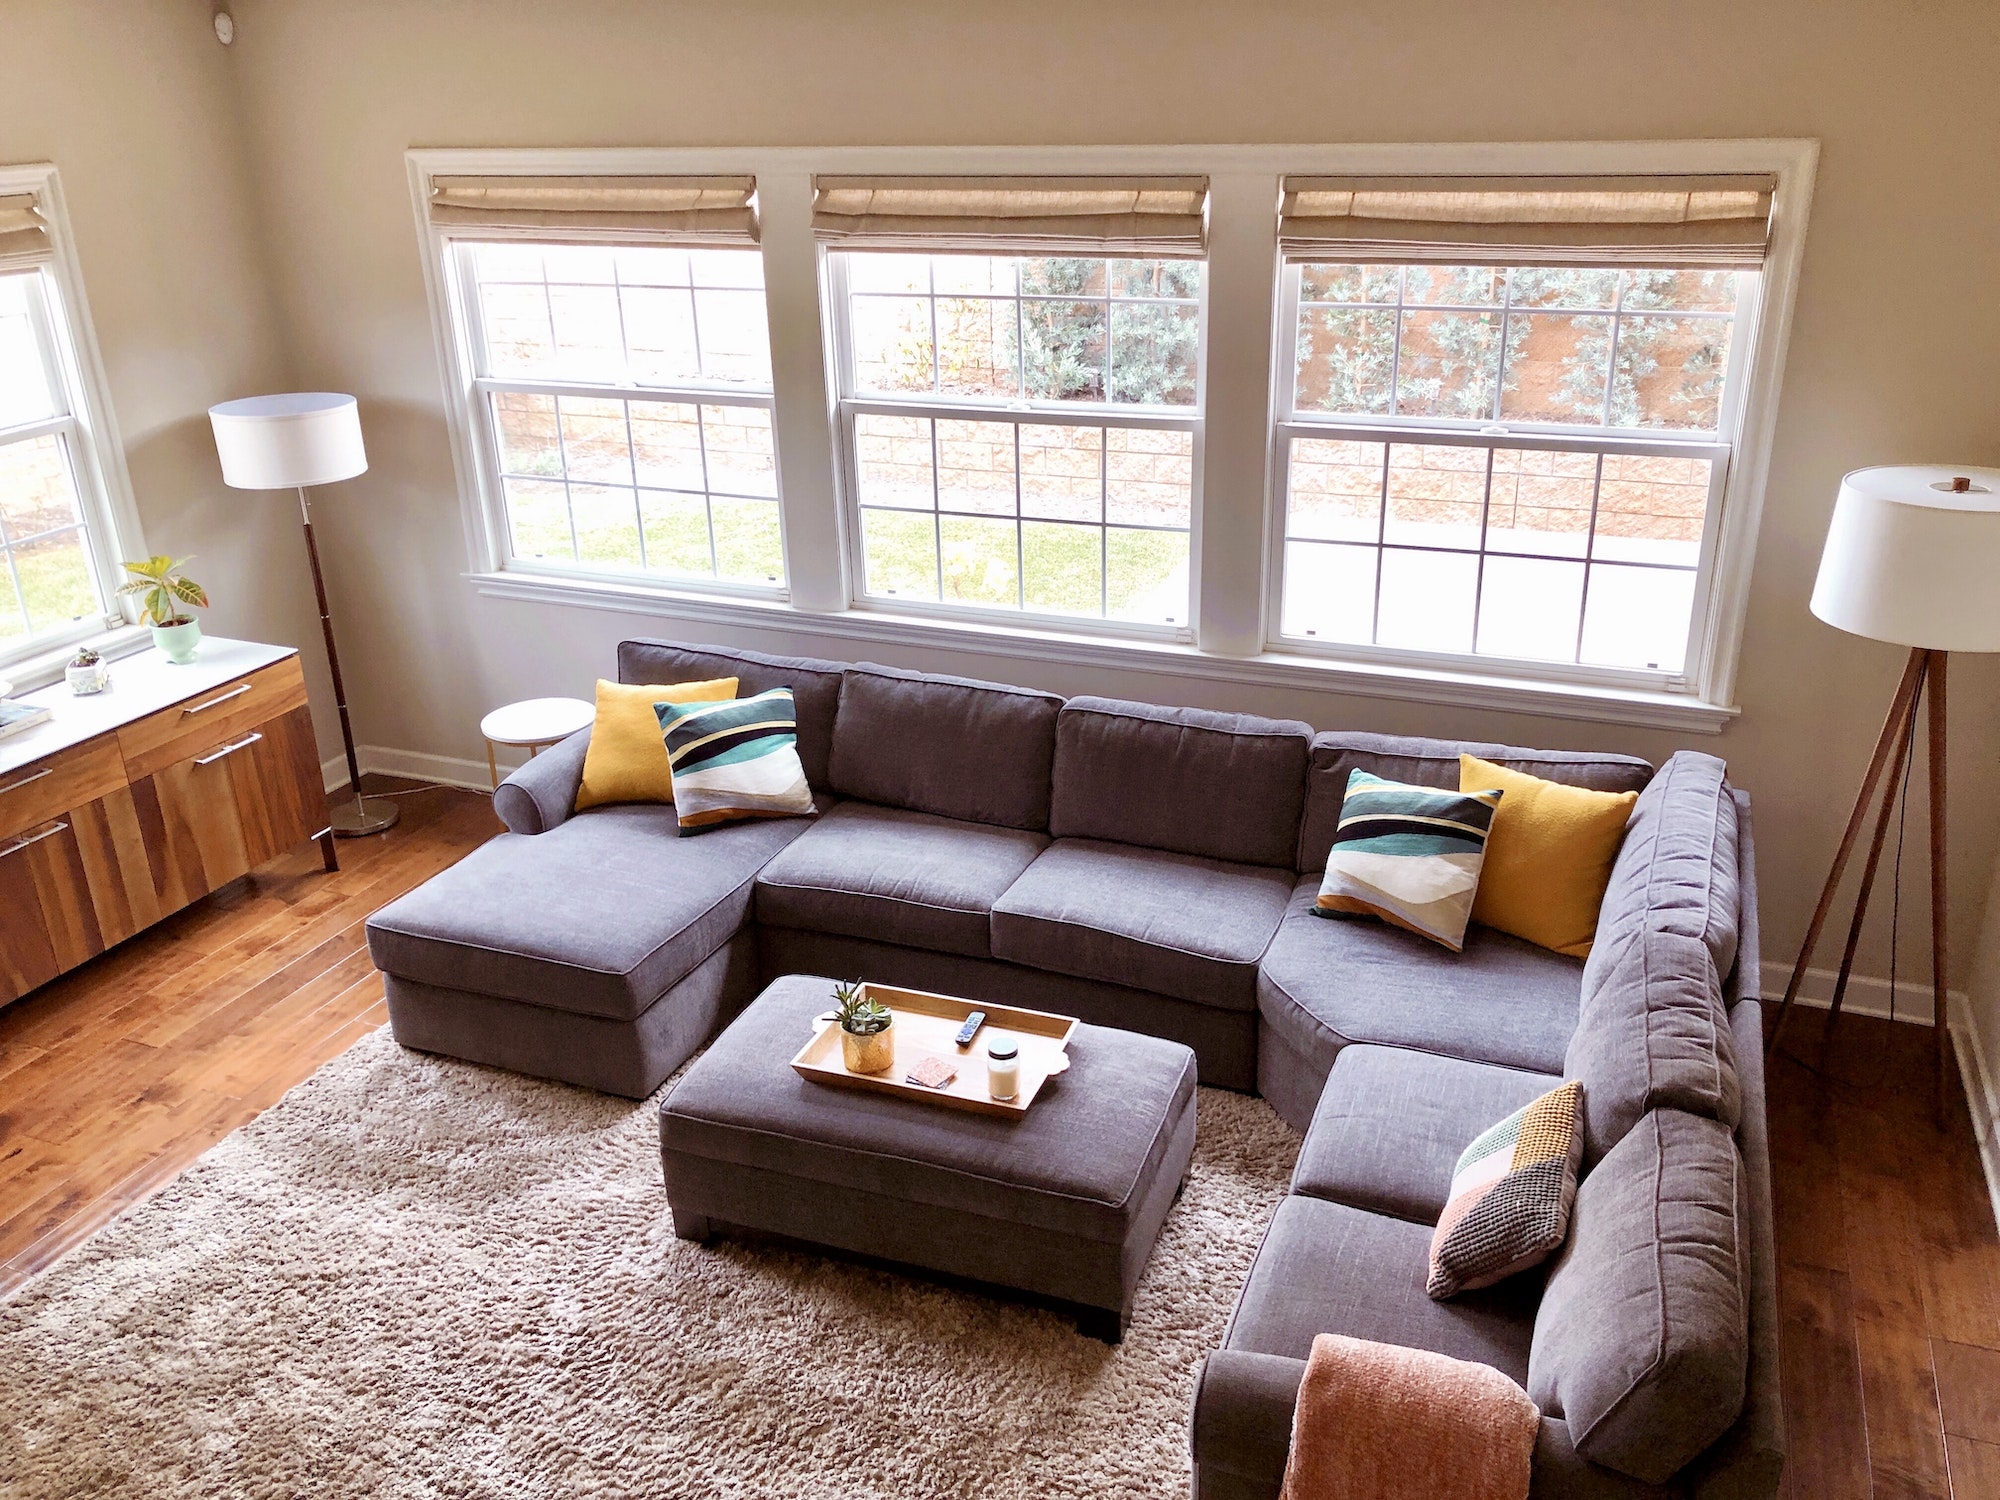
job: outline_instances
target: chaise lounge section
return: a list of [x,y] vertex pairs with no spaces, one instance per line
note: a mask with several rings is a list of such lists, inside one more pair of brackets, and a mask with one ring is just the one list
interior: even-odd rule
[[[1337,1331],[1485,1361],[1523,1383],[1545,1412],[1533,1483],[1536,1496],[1771,1496],[1781,1463],[1768,1155],[1764,1135],[1754,866],[1747,804],[1712,756],[1678,753],[1658,770],[1635,758],[1313,731],[1303,723],[1040,692],[884,668],[631,640],[617,654],[622,681],[669,682],[736,676],[743,694],[790,686],[818,817],[731,826],[683,839],[669,807],[573,808],[589,731],[531,761],[501,785],[495,807],[510,830],[369,921],[396,1035],[404,1044],[635,1097],[647,1095],[772,979],[787,973],[846,975],[1058,1012],[1191,1047],[1202,1083],[1260,1092],[1305,1139],[1290,1193],[1274,1218],[1223,1341],[1200,1373],[1191,1432],[1197,1500],[1276,1497],[1312,1334]],[[1476,927],[1458,956],[1389,926],[1319,918],[1312,909],[1350,770],[1455,787],[1461,751],[1554,781],[1639,794],[1587,961]],[[1567,1077],[1584,1082],[1586,1156],[1569,1245],[1552,1266],[1440,1304],[1423,1291],[1428,1248],[1458,1154],[1475,1135]]]

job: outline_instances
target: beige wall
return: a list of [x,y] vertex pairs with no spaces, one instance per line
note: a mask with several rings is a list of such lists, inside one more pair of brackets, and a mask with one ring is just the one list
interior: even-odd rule
[[295,509],[284,496],[250,496],[224,488],[205,413],[208,404],[289,383],[249,180],[228,55],[212,35],[207,0],[10,0],[0,8],[0,56],[7,57],[7,84],[0,91],[0,164],[52,161],[60,171],[88,299],[148,546],[195,558],[189,571],[209,586],[214,605],[204,623],[213,632],[304,646],[323,738],[335,732]]
[[[763,648],[854,655],[856,648],[808,629],[730,629],[477,598],[459,575],[468,566],[401,154],[410,146],[553,145],[1154,143],[1816,136],[1824,146],[1760,543],[1738,695],[1744,715],[1719,739],[1160,676],[1105,672],[998,656],[870,648],[887,660],[1044,685],[1296,715],[1322,725],[1612,747],[1660,757],[1682,742],[1729,758],[1733,775],[1754,794],[1769,954],[1793,951],[1900,663],[1898,651],[1840,636],[1806,614],[1813,568],[1838,474],[1867,463],[1934,458],[2000,463],[2000,299],[1994,295],[1992,246],[2000,242],[2000,58],[1990,0],[1689,0],[1674,7],[1545,0],[1507,14],[1469,0],[1366,0],[1344,5],[239,0],[239,41],[231,54],[186,34],[192,3],[121,8],[130,28],[102,38],[84,18],[46,40],[51,116],[73,123],[27,136],[14,99],[0,99],[0,156],[48,155],[63,165],[149,525],[186,524],[190,547],[213,555],[219,506],[212,454],[185,424],[220,388],[257,384],[286,347],[297,384],[352,390],[361,396],[373,467],[319,507],[364,742],[449,757],[478,757],[477,719],[485,707],[532,693],[585,691],[624,634],[675,634]],[[1954,817],[1957,971],[1965,973],[1995,854],[2000,670],[1984,659],[1954,663]],[[272,265],[282,341],[273,341],[258,296],[229,163],[227,107],[245,122],[255,197]],[[161,182],[191,182],[237,228],[191,226]],[[106,55],[131,58],[131,81],[76,100],[73,79],[104,80]],[[174,92],[160,125],[135,130],[133,97]],[[54,18],[108,14],[110,4],[39,7],[39,35]],[[1237,515],[1257,515],[1262,496],[1208,497]],[[1863,954],[1869,973],[1887,954],[1878,937]]]

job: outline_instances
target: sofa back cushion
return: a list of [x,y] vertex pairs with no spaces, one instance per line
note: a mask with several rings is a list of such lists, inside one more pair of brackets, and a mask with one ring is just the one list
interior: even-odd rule
[[737,697],[747,697],[779,687],[792,689],[797,722],[797,750],[808,782],[816,792],[827,785],[835,717],[841,691],[844,665],[838,662],[769,655],[731,648],[684,644],[652,639],[631,639],[618,645],[618,679],[625,683],[670,683],[722,677],[738,678]]
[[1350,771],[1359,768],[1386,779],[1417,785],[1457,789],[1462,753],[1551,781],[1609,792],[1640,791],[1654,774],[1650,763],[1636,757],[1607,753],[1540,750],[1480,742],[1452,741],[1351,732],[1322,732],[1311,741],[1304,813],[1297,846],[1297,870],[1307,874],[1324,868],[1337,826]]
[[1060,696],[1023,688],[863,665],[847,669],[834,726],[829,786],[840,795],[979,823],[1041,831],[1049,826],[1052,770]]
[[1572,1214],[1570,1240],[1546,1282],[1532,1340],[1526,1389],[1546,1416],[1563,1418],[1576,1451],[1592,1461],[1648,1483],[1663,1483],[1723,1435],[1736,1420],[1745,1400],[1749,1348],[1748,1299],[1751,1224],[1746,1169],[1730,1130],[1718,1122],[1664,1109],[1646,1116],[1581,1183]]
[[1290,868],[1295,850],[1312,730],[1301,722],[1081,696],[1067,701],[1057,721],[1051,834],[1056,837],[1103,840],[1238,863]]
[[1711,756],[1682,751],[1669,759],[1638,799],[1600,912],[1597,940],[1585,964],[1578,1022],[1566,1053],[1564,1075],[1584,1083],[1587,1163],[1599,1161],[1648,1111],[1665,1106],[1709,1117],[1734,1128],[1742,1106],[1723,982],[1737,950],[1739,903],[1736,804],[1722,776],[1722,763]]

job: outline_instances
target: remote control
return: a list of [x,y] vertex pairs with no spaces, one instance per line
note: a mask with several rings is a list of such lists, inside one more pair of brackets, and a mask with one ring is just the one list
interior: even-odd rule
[[967,1018],[955,1037],[955,1045],[962,1048],[968,1046],[987,1018],[984,1011],[973,1011]]

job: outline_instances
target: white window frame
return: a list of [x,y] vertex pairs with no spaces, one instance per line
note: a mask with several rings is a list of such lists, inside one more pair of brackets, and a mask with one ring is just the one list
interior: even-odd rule
[[[1185,408],[1027,398],[1003,401],[945,394],[890,394],[862,391],[857,382],[851,335],[851,304],[846,260],[842,252],[822,253],[828,343],[832,356],[843,496],[842,519],[848,556],[854,560],[846,576],[849,606],[897,616],[978,622],[998,627],[1036,627],[1110,638],[1192,644],[1198,584],[1193,562],[1193,540],[1201,507],[1208,312],[1206,261],[1197,306],[1196,386],[1194,404]],[[1018,429],[1021,425],[1067,425],[1190,433],[1191,454],[1189,597],[1181,621],[1171,624],[1039,612],[1026,607],[1012,610],[945,600],[905,600],[866,592],[861,490],[856,462],[855,418],[862,414],[950,420],[984,420],[1011,423]],[[1108,452],[1100,460],[1100,495],[1109,482]],[[1094,525],[1102,537],[1115,528],[1102,519]],[[1016,511],[1016,528],[1025,518]]]
[[[696,380],[646,386],[494,375],[486,366],[483,340],[474,336],[485,329],[478,282],[471,265],[477,245],[511,241],[528,244],[594,242],[645,246],[647,237],[635,234],[554,237],[526,229],[469,227],[437,234],[455,338],[461,347],[464,417],[473,443],[476,490],[486,519],[495,564],[505,572],[625,585],[636,580],[631,570],[593,568],[586,563],[561,564],[515,555],[500,462],[500,444],[491,419],[493,394],[516,393],[563,398],[710,406],[738,406],[765,410],[776,422],[773,391],[746,388],[743,384]],[[789,596],[786,585],[648,571],[642,567],[636,577],[688,593],[782,602]],[[783,472],[773,452],[781,550],[783,545]],[[703,500],[710,504],[709,541],[714,558],[713,492],[705,491]]]
[[[1762,273],[1740,273],[1716,430],[1712,434],[1590,425],[1384,414],[1354,415],[1298,411],[1296,404],[1297,342],[1303,264],[1282,266],[1274,376],[1278,394],[1270,460],[1273,490],[1265,610],[1268,649],[1338,660],[1354,660],[1431,671],[1471,670],[1541,682],[1686,695],[1698,692],[1705,672],[1699,654],[1715,592],[1715,571],[1734,455],[1744,420],[1742,388],[1755,340]],[[1708,502],[1697,557],[1688,635],[1680,670],[1654,671],[1460,652],[1427,651],[1351,642],[1322,642],[1282,632],[1289,509],[1290,445],[1295,438],[1350,439],[1371,442],[1702,459],[1712,462]],[[1482,569],[1487,556],[1538,556],[1515,551],[1488,553],[1483,542],[1475,553]],[[1397,544],[1377,543],[1378,590],[1382,554]],[[1506,344],[1506,314],[1503,309],[1500,342]],[[1589,561],[1555,554],[1550,561]]]
[[[469,585],[486,597],[728,627],[781,630],[835,656],[872,644],[979,652],[1036,666],[1054,662],[1251,685],[1714,734],[1733,719],[1736,667],[1818,150],[1811,139],[1600,142],[993,147],[750,147],[413,150],[405,155],[466,530]],[[1495,175],[1682,174],[1769,173],[1777,177],[1772,241],[1757,291],[1752,354],[1734,393],[1743,406],[1721,509],[1713,524],[1707,597],[1684,691],[1604,679],[1585,682],[1491,671],[1478,659],[1428,665],[1277,647],[1272,535],[1284,525],[1272,463],[1283,325],[1276,217],[1279,183],[1285,175]],[[1190,552],[1193,621],[1186,641],[1089,632],[1069,618],[901,614],[861,595],[837,395],[839,351],[833,345],[823,253],[811,238],[811,178],[820,174],[992,175],[1208,174],[1211,186],[1200,450]],[[503,518],[480,487],[465,355],[451,324],[442,238],[427,219],[430,176],[588,174],[754,174],[759,187],[787,589],[781,600],[702,593],[658,577],[539,576],[504,567]]]
[[32,261],[0,257],[0,270],[15,271],[32,266],[39,274],[42,345],[52,389],[67,408],[64,414],[0,431],[0,442],[12,442],[52,433],[63,439],[77,492],[90,564],[104,611],[0,651],[0,675],[25,686],[57,674],[61,660],[80,644],[116,648],[146,639],[128,621],[118,601],[123,559],[148,556],[87,303],[59,177],[54,164],[36,164],[0,167],[0,196],[31,193],[37,198],[51,243],[50,254]]

